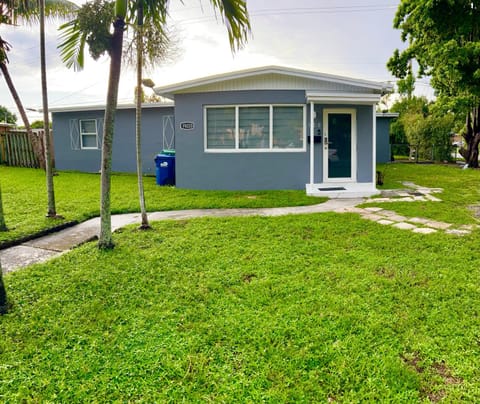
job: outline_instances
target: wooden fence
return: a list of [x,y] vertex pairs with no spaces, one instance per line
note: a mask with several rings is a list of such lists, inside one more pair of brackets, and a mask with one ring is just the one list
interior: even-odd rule
[[[40,164],[39,160],[34,150],[32,143],[25,130],[14,130],[12,129],[0,134],[0,164],[4,164],[10,166],[39,168]],[[38,140],[38,144],[43,145],[44,130],[34,130],[33,134]]]

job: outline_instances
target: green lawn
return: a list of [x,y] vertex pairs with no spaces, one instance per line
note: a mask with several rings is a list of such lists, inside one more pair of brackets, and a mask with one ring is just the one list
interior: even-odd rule
[[358,215],[329,213],[301,216],[203,219],[157,223],[154,231],[142,232],[131,226],[114,235],[117,247],[111,252],[100,252],[91,242],[47,264],[34,266],[6,276],[6,285],[14,305],[10,314],[0,318],[0,349],[1,365],[0,401],[5,402],[299,402],[439,402],[480,402],[480,314],[480,252],[478,248],[478,231],[469,236],[457,237],[443,234],[419,235],[360,219]]
[[[0,232],[0,241],[12,240],[73,220],[81,221],[99,215],[100,176],[96,174],[89,174],[74,172],[61,172],[54,178],[57,212],[65,218],[64,220],[54,220],[45,218],[47,211],[47,200],[45,175],[42,170],[0,166],[0,179],[6,219],[10,231],[5,233]],[[154,177],[144,177],[147,210],[151,211],[172,210],[199,208],[245,208],[297,206],[325,202],[325,198],[306,197],[305,191],[263,191],[241,192],[183,190],[172,187],[160,187],[156,185]],[[118,174],[112,176],[112,213],[138,212],[139,208],[136,175]]]
[[[152,231],[142,232],[131,226],[114,234],[115,250],[99,252],[95,243],[88,243],[44,265],[35,265],[4,277],[12,307],[11,312],[0,318],[0,402],[243,402],[300,402],[480,402],[480,270],[479,229],[464,238],[440,233],[421,235],[361,219],[358,215],[326,213],[283,217],[216,218],[158,222]],[[465,171],[447,166],[396,164],[386,167],[387,186],[398,186],[400,181],[411,181],[421,185],[445,188],[441,202],[388,204],[388,208],[402,213],[461,223],[476,223],[467,206],[478,203],[480,171]],[[273,203],[275,193],[221,193],[199,193],[156,188],[152,181],[147,192],[163,198],[154,209],[220,204],[225,200],[224,206],[264,202],[263,195]],[[80,204],[78,217],[97,201],[88,175],[61,173],[55,182],[63,184],[64,209],[72,212]],[[127,207],[128,197],[120,193],[115,196],[116,209],[135,209],[136,202]],[[117,176],[117,190],[136,181],[131,176]],[[175,200],[185,192],[183,203]],[[38,172],[30,170],[24,179]],[[44,212],[32,203],[32,210]]]
[[435,188],[439,187],[444,189],[443,193],[433,195],[443,201],[438,203],[420,202],[413,203],[405,202],[367,204],[363,206],[378,206],[393,210],[400,214],[412,217],[418,216],[457,224],[467,224],[478,223],[473,211],[468,207],[477,206],[480,210],[480,170],[462,170],[460,166],[450,165],[418,164],[389,164],[378,167],[385,175],[385,184],[378,189],[406,188],[400,182],[409,181],[421,186]]

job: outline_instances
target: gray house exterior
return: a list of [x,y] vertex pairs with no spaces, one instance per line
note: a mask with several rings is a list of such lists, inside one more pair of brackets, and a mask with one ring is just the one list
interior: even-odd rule
[[377,140],[376,157],[377,163],[386,163],[392,161],[390,138],[390,125],[393,119],[398,118],[399,114],[397,113],[377,113],[376,125],[377,129]]
[[[63,170],[73,170],[85,172],[100,172],[101,147],[104,112],[104,106],[76,106],[51,109],[56,168]],[[154,158],[163,149],[174,148],[174,107],[172,102],[167,104],[146,104],[142,106],[142,146],[143,170],[145,174],[155,174]],[[115,123],[112,163],[112,170],[118,172],[136,172],[135,137],[135,105],[123,105],[118,107]]]
[[[214,76],[154,89],[157,94],[172,100],[172,105],[157,104],[145,105],[143,111],[143,164],[145,173],[155,173],[153,159],[163,148],[171,148],[171,144],[165,144],[165,133],[174,135],[174,147],[176,151],[176,186],[180,188],[222,190],[305,189],[308,194],[335,197],[352,197],[376,194],[375,181],[376,162],[389,158],[388,131],[386,139],[378,140],[376,105],[384,91],[391,88],[385,84],[281,67],[270,66]],[[96,172],[100,165],[100,142],[103,108],[60,108],[53,111],[53,128],[57,168]],[[135,118],[133,106],[124,106],[117,111],[113,153],[113,171],[135,172],[134,133]],[[96,130],[97,136],[90,135]]]

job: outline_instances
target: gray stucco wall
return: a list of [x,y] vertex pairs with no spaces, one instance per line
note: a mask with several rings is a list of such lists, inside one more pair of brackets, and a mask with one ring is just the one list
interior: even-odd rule
[[383,163],[390,162],[391,160],[390,132],[390,124],[393,118],[389,117],[382,117],[378,116],[376,122],[377,130],[376,155],[377,163]]
[[[197,189],[255,190],[266,189],[303,189],[308,181],[309,163],[306,152],[236,153],[210,153],[204,151],[204,136],[203,109],[204,105],[241,104],[279,104],[286,103],[305,104],[305,91],[239,91],[225,93],[219,92],[175,95],[176,142],[176,183],[178,187]],[[195,126],[193,130],[182,130],[179,125],[184,121],[193,122]]]
[[[276,104],[306,104],[305,91],[279,91],[247,91],[180,94],[175,96],[176,146],[176,183],[178,187],[196,189],[256,190],[265,189],[304,189],[309,180],[310,160],[310,145],[307,140],[307,150],[300,152],[237,153],[233,152],[219,153],[204,152],[204,130],[203,113],[205,105]],[[373,171],[372,148],[373,113],[372,106],[328,105],[328,108],[355,108],[357,112],[357,182],[372,182]],[[314,174],[315,182],[319,183],[323,181],[322,167],[323,163],[321,143],[315,143],[315,163]],[[193,122],[194,130],[183,130],[180,126],[180,122]],[[310,132],[309,106],[307,106],[307,139]],[[323,106],[316,105],[317,117],[322,118]]]
[[[74,150],[71,145],[70,130],[70,120],[93,119],[103,119],[104,113],[103,109],[95,111],[56,112],[52,114],[56,167],[61,170],[75,170],[87,172],[98,172],[100,168],[101,149],[92,150]],[[118,109],[116,115],[112,162],[112,170],[118,172],[136,172],[135,131],[135,109]],[[162,151],[163,116],[174,114],[174,107],[157,107],[155,108],[143,108],[142,113],[142,156],[143,173],[148,174],[155,174],[154,156]]]

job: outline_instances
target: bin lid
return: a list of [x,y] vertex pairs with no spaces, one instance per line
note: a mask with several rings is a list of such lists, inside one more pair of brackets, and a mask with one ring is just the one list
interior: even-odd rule
[[174,156],[175,156],[175,150],[171,149],[163,149],[161,153],[165,155]]

